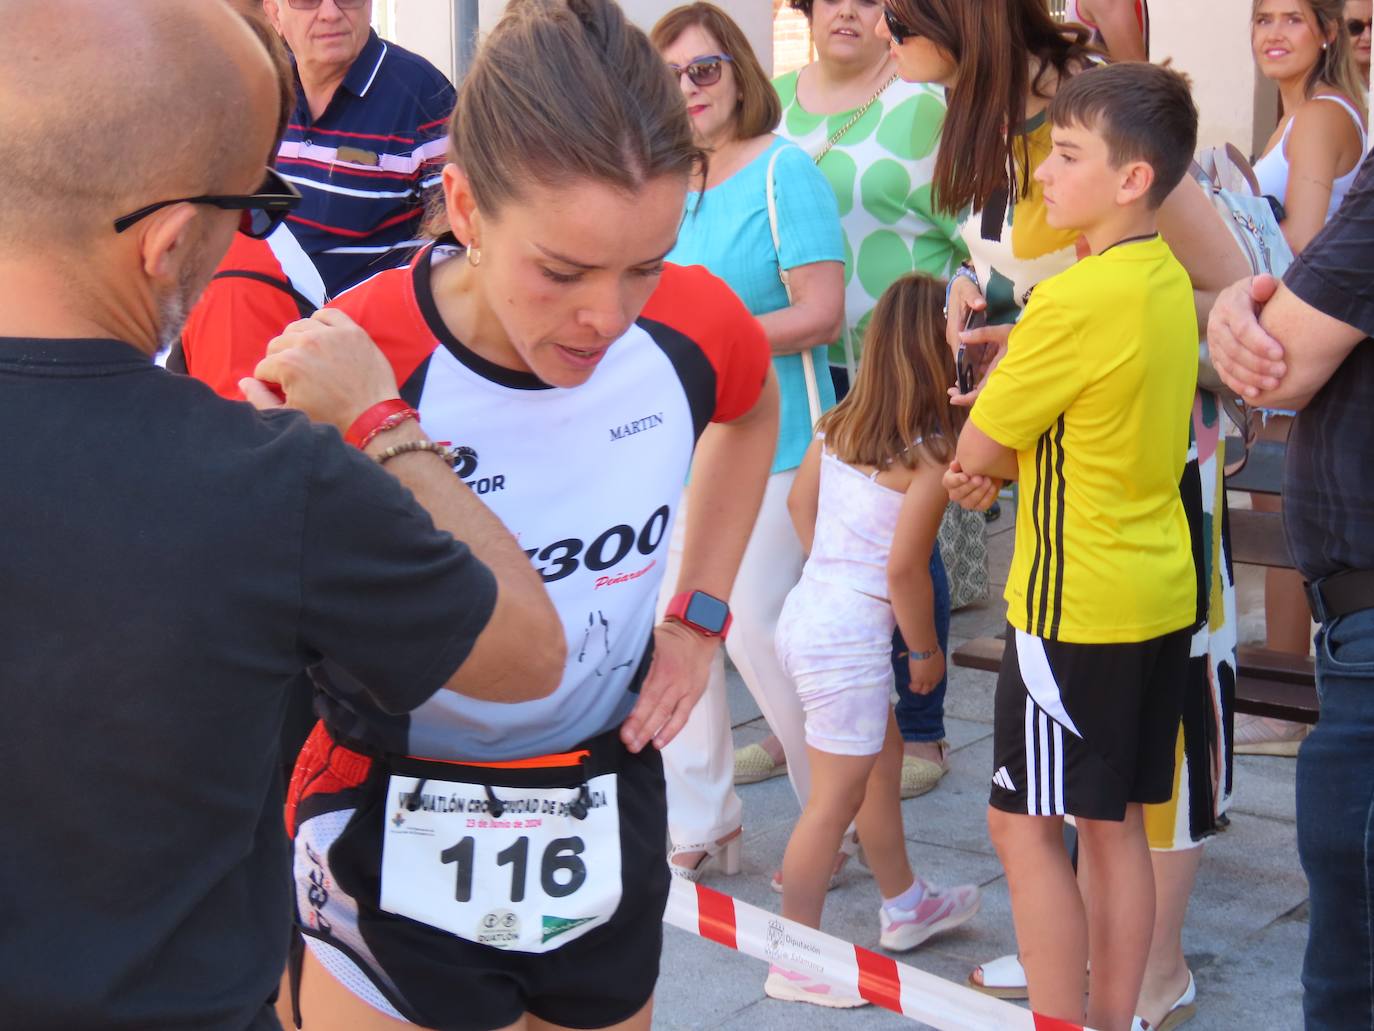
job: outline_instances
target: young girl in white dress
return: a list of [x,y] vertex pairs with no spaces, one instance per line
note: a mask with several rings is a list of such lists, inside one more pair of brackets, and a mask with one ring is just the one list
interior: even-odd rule
[[[967,922],[979,908],[978,888],[965,885],[939,891],[913,875],[906,849],[899,799],[902,743],[892,711],[891,639],[896,622],[909,645],[912,689],[921,694],[933,690],[944,674],[946,660],[937,642],[929,564],[947,499],[941,477],[953,455],[958,430],[946,395],[955,373],[944,335],[943,284],[914,273],[893,282],[876,305],[864,339],[864,360],[850,395],[821,419],[789,495],[789,512],[808,557],[801,578],[783,605],[776,640],[780,660],[794,681],[805,712],[805,738],[812,771],[809,795],[787,848],[783,866],[783,915],[818,928],[834,857],[852,821],[884,900],[880,910],[881,946],[898,952],[913,949],[932,935]],[[838,1007],[864,1003],[802,972],[773,965],[764,989],[772,997]]]

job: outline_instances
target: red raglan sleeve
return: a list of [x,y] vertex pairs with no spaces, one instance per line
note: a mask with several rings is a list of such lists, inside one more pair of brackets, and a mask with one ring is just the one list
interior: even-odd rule
[[748,412],[759,398],[771,364],[771,353],[762,326],[726,284],[703,267],[667,264],[657,289],[643,311],[643,316],[666,325],[688,338],[701,349],[715,372],[716,386],[715,408],[710,421],[729,422]]
[[[437,340],[421,312],[414,285],[415,263],[407,267],[383,272],[346,291],[326,306],[343,312],[367,332],[391,363],[398,386],[404,386],[414,372],[437,346]],[[415,260],[428,260],[428,251],[424,251]]]

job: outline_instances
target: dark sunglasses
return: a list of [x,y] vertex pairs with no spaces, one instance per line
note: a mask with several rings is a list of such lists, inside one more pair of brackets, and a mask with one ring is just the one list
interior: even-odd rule
[[732,58],[722,54],[706,55],[695,58],[685,66],[669,63],[668,66],[675,76],[680,77],[685,72],[691,82],[698,87],[707,87],[718,83],[721,77],[723,64],[732,62]]
[[899,46],[903,44],[916,33],[897,18],[890,7],[884,6],[883,12],[886,26],[893,43]]
[[[315,10],[321,5],[321,0],[288,0],[288,7],[297,10]],[[361,8],[368,0],[334,0],[335,6],[341,10],[347,10]]]
[[1346,23],[1349,33],[1351,37],[1359,37],[1366,31],[1370,29],[1373,23],[1369,20],[1353,19],[1349,19]]
[[262,239],[270,235],[301,201],[301,195],[296,188],[273,168],[268,168],[265,180],[256,193],[249,195],[207,195],[174,199],[154,203],[115,220],[113,224],[116,233],[121,233],[158,210],[180,203],[200,204],[227,210],[241,211],[239,231],[252,239]]

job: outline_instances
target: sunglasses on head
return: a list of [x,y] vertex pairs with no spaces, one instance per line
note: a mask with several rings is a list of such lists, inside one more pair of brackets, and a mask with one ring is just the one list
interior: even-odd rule
[[[287,0],[289,7],[296,10],[315,10],[321,5],[321,0]],[[341,10],[347,10],[361,8],[368,0],[334,0],[335,6]]]
[[253,239],[263,239],[271,234],[301,201],[301,195],[293,185],[272,168],[268,168],[265,180],[256,193],[248,195],[204,195],[156,202],[115,220],[113,224],[116,233],[122,233],[138,222],[159,210],[180,203],[200,204],[226,210],[241,211],[238,231]]
[[916,33],[899,20],[890,7],[884,6],[883,13],[888,32],[894,44],[899,46],[903,44]]
[[1371,28],[1374,23],[1367,19],[1348,19],[1346,23],[1349,33],[1351,37],[1358,37]]
[[732,62],[732,58],[722,54],[698,56],[685,66],[669,63],[668,68],[678,77],[685,73],[693,84],[699,87],[706,87],[716,84],[720,80],[724,63]]

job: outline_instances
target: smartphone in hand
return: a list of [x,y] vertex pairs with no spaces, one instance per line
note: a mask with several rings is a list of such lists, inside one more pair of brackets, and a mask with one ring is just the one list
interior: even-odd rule
[[[956,354],[956,379],[960,394],[969,394],[977,384],[977,367],[986,346],[982,344],[968,345],[961,343]],[[970,309],[963,328],[964,332],[983,327],[987,322],[986,311]]]

